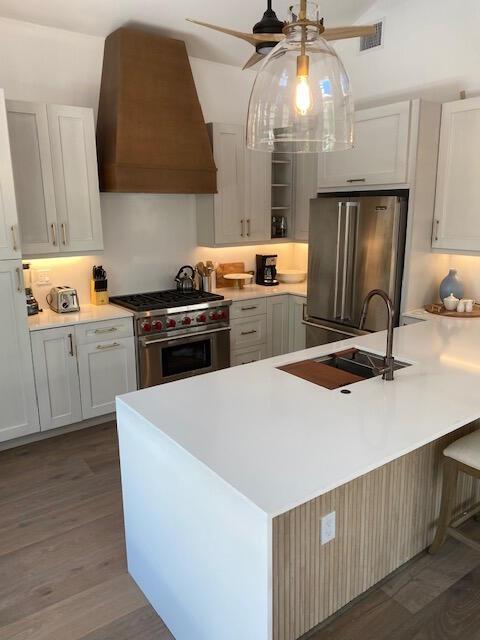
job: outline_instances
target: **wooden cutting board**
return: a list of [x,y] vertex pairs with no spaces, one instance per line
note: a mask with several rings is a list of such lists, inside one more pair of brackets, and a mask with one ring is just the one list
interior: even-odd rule
[[365,378],[352,373],[346,372],[313,360],[305,360],[295,363],[286,365],[277,368],[281,370],[318,385],[331,390],[337,389],[350,384],[364,380]]
[[233,263],[223,263],[219,264],[216,270],[216,284],[217,288],[226,287],[232,288],[235,284],[233,280],[225,280],[224,275],[234,273],[245,273],[245,262],[235,262]]

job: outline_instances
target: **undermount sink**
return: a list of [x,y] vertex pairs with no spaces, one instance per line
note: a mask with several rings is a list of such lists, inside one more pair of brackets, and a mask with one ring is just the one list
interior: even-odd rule
[[[376,354],[354,348],[345,351],[316,358],[314,361],[321,364],[359,376],[366,379],[382,375],[384,366],[384,357]],[[410,366],[410,364],[395,360],[394,363],[394,371]]]
[[[334,390],[382,375],[385,367],[384,358],[385,357],[355,348],[350,349],[316,358],[288,364],[278,367],[281,370],[328,389]],[[395,371],[410,366],[410,364],[394,360],[393,367]]]

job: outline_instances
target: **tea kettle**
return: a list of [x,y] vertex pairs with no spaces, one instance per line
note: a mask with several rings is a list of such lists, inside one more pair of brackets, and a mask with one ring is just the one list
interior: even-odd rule
[[175,278],[175,281],[177,285],[177,290],[187,293],[193,291],[195,287],[195,283],[194,279],[195,275],[195,272],[192,266],[186,265],[180,268]]

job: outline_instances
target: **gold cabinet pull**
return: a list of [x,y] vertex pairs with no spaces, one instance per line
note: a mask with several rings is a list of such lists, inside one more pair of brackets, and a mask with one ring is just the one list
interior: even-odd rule
[[251,234],[250,219],[247,219],[246,221],[247,225],[247,229],[246,236],[249,237],[250,237]]
[[62,237],[63,244],[65,245],[67,244],[66,231],[66,227],[65,223],[61,223]]
[[94,333],[97,334],[102,334],[115,332],[118,330],[117,327],[107,327],[105,328],[98,328],[94,330]]
[[54,223],[51,224],[52,236],[52,244],[55,246],[57,246],[57,235],[56,224]]
[[13,251],[15,251],[15,253],[18,249],[18,245],[17,241],[15,225],[12,225],[11,227],[12,239]]
[[241,219],[240,224],[241,228],[241,232],[240,233],[241,237],[244,237],[245,233],[244,232],[244,219]]
[[113,342],[113,343],[106,345],[97,345],[96,348],[98,350],[105,350],[115,348],[121,346],[119,342]]
[[17,290],[20,292],[24,291],[23,290],[23,268],[16,267],[17,281]]

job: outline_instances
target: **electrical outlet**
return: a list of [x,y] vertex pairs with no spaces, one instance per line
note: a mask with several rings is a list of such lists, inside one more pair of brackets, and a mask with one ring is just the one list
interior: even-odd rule
[[335,538],[336,532],[336,512],[334,511],[322,517],[320,522],[321,526],[321,544],[323,545],[329,542]]
[[48,269],[37,269],[36,271],[35,269],[36,279],[36,283],[39,285],[47,285],[51,284],[51,271]]

